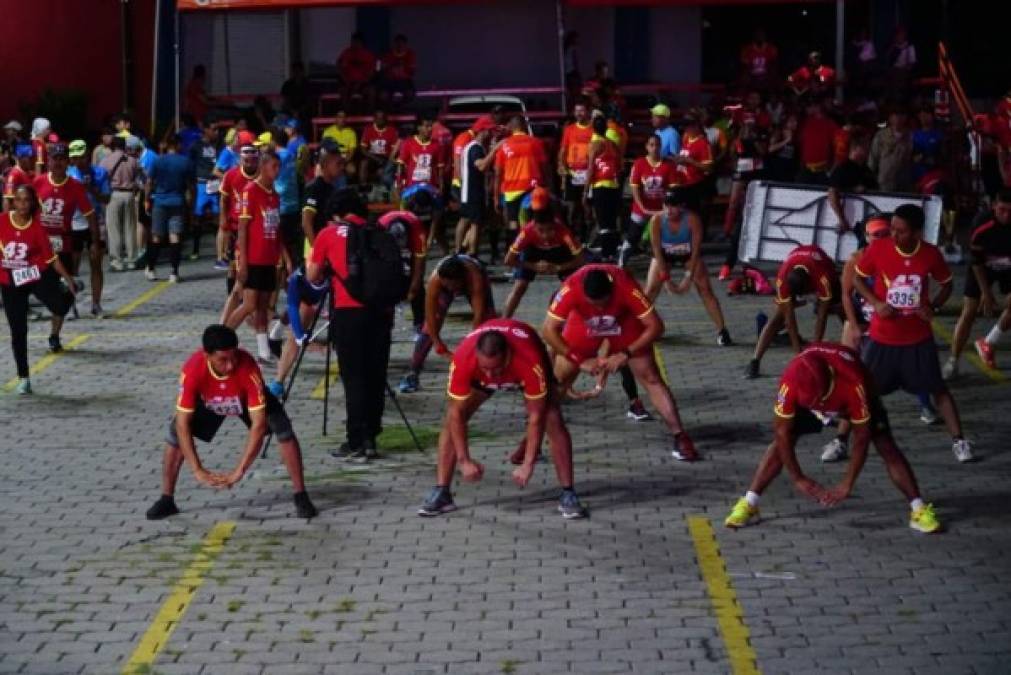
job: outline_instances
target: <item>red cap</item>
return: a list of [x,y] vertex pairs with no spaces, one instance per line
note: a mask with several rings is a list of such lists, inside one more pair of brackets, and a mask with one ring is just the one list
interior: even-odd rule
[[550,206],[551,196],[548,190],[543,187],[536,187],[531,194],[531,208],[536,211],[545,209]]
[[46,142],[52,144],[60,143],[60,137],[54,132],[50,132],[46,137]]
[[472,127],[472,131],[477,132],[494,130],[497,126],[490,115],[483,115],[474,122]]
[[890,230],[890,220],[883,216],[878,215],[867,220],[865,224],[865,232],[869,235],[873,235],[883,230]]
[[256,142],[256,138],[253,133],[247,130],[245,130],[238,132],[236,139],[240,147],[249,146],[254,146]]

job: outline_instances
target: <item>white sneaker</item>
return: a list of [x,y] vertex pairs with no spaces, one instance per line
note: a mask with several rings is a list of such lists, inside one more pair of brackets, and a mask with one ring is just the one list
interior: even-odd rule
[[959,374],[959,361],[949,356],[949,359],[943,364],[942,371],[942,376],[945,381],[955,379]]
[[157,280],[157,277],[155,271],[151,269],[146,269],[144,273],[147,280],[152,282]]
[[837,437],[833,439],[823,447],[823,451],[821,457],[821,462],[836,462],[844,459],[847,455],[847,445]]
[[961,463],[971,462],[975,459],[972,451],[970,442],[964,438],[962,439],[957,439],[953,441],[952,450],[957,460]]
[[275,320],[268,331],[268,339],[272,341],[278,341],[283,340],[285,328],[284,324],[279,320]]
[[171,273],[168,278],[168,282],[172,284],[176,284],[180,282],[179,274]]
[[938,421],[938,417],[934,410],[928,407],[922,407],[919,418],[921,422],[927,425],[935,425]]

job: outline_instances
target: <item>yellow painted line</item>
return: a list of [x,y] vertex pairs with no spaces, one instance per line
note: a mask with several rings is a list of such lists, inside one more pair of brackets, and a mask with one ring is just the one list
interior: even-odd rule
[[319,382],[311,393],[310,398],[314,400],[323,400],[325,388],[334,384],[339,376],[339,367],[336,359],[331,361],[329,373],[321,377]]
[[[989,368],[980,358],[971,344],[969,344],[963,355],[979,370],[986,376],[993,381],[999,383],[1005,383],[1009,380],[1001,371]],[[932,323],[933,331],[949,343],[949,345],[953,343],[953,333],[946,328],[941,322],[935,319]]]
[[[92,334],[82,334],[75,337],[68,343],[64,347],[63,351],[58,353],[49,353],[44,356],[30,368],[30,375],[33,376],[37,375],[46,369],[67,352],[73,350],[88,340]],[[4,391],[13,391],[20,379],[16,377],[8,381],[3,387]]]
[[199,550],[162,606],[122,670],[123,675],[132,675],[149,672],[152,665],[160,652],[164,649],[171,635],[180,622],[197,592],[203,583],[205,577],[213,567],[215,560],[237,525],[231,521],[223,521],[216,524],[205,537]]
[[163,281],[158,283],[154,286],[126,305],[118,309],[114,314],[115,317],[120,318],[128,315],[142,305],[164,292],[170,285],[168,281]]
[[667,369],[661,352],[655,341],[653,344],[653,351],[655,362],[659,371],[659,373],[663,381],[669,388],[670,386]]
[[689,516],[688,521],[689,529],[693,540],[700,569],[716,615],[721,634],[730,662],[732,675],[760,675],[755,652],[751,645],[749,631],[744,619],[743,611],[737,599],[735,590],[728,575],[709,519],[702,516]]

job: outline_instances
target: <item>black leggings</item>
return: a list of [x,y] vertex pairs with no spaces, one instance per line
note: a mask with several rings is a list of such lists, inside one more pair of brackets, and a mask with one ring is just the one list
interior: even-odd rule
[[66,315],[73,303],[73,297],[61,283],[59,275],[52,268],[48,268],[42,274],[39,280],[20,287],[1,285],[0,290],[7,320],[10,327],[12,347],[19,377],[26,379],[29,375],[27,338],[28,328],[29,296],[33,295],[40,301],[55,315],[62,317]]
[[592,190],[592,203],[597,224],[599,241],[601,248],[601,253],[606,259],[614,256],[622,238],[618,229],[618,219],[621,203],[621,192],[619,188],[595,187]]

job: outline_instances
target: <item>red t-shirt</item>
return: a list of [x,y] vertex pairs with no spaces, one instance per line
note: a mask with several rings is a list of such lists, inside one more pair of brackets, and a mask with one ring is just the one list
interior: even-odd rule
[[818,171],[824,171],[829,168],[834,157],[836,134],[839,128],[834,121],[826,117],[809,117],[802,122],[798,134],[799,155],[802,165]]
[[616,144],[608,139],[603,139],[599,136],[595,136],[595,140],[599,141],[601,145],[600,152],[594,156],[592,182],[594,187],[603,183],[605,187],[612,187],[616,186],[617,177],[621,162]]
[[246,249],[247,265],[276,266],[281,257],[280,214],[280,197],[272,188],[268,190],[256,181],[249,181],[242,193],[239,219],[247,221]]
[[[633,277],[618,266],[606,264],[590,264],[582,267],[565,281],[555,296],[547,312],[549,317],[564,321],[574,314],[578,315],[584,322],[589,330],[604,334],[609,326],[618,327],[626,317],[633,317],[640,320],[653,311],[653,306]],[[586,275],[593,270],[604,270],[613,281],[613,291],[608,302],[602,306],[592,303],[585,295],[583,289],[583,281]]]
[[756,77],[761,77],[767,75],[772,65],[778,59],[778,51],[776,47],[769,43],[758,45],[755,43],[751,43],[742,48],[741,60],[750,75]]
[[368,152],[389,157],[398,139],[398,133],[396,128],[388,123],[383,129],[379,129],[373,124],[369,124],[362,133],[361,142],[362,147]]
[[4,181],[3,197],[12,199],[17,188],[22,185],[29,185],[33,184],[35,174],[22,170],[20,166],[15,165],[8,173]]
[[782,374],[774,410],[776,416],[789,419],[794,417],[798,408],[804,408],[830,419],[839,418],[848,419],[854,424],[866,423],[871,417],[867,395],[869,377],[856,352],[844,346],[828,343],[814,343],[791,360]]
[[780,304],[791,301],[791,297],[786,285],[787,277],[793,269],[798,267],[807,271],[810,279],[811,287],[807,292],[813,292],[820,301],[832,301],[838,277],[834,262],[820,247],[813,245],[802,245],[794,249],[781,264],[776,276],[776,303]]
[[[448,380],[447,394],[451,399],[464,400],[469,397],[474,388],[496,391],[521,389],[526,399],[539,399],[547,396],[549,364],[545,347],[535,330],[527,324],[516,320],[503,318],[488,320],[467,336],[457,347],[453,355]],[[510,350],[508,361],[502,374],[492,377],[480,369],[477,360],[477,344],[480,336],[489,331],[499,331],[505,338]]]
[[256,178],[258,172],[251,175],[246,175],[241,166],[235,166],[225,172],[222,178],[219,190],[221,194],[226,195],[227,217],[227,224],[232,231],[237,231],[241,202],[241,196],[248,183]]
[[340,54],[337,65],[339,74],[346,83],[354,83],[358,84],[368,82],[376,71],[376,58],[366,47],[351,45]]
[[754,110],[741,106],[734,108],[731,116],[732,124],[740,128],[745,125],[752,124],[757,128],[763,131],[767,131],[771,129],[772,123],[771,118],[766,111],[760,109]]
[[535,248],[545,250],[559,248],[565,248],[574,256],[579,255],[583,248],[568,227],[558,223],[554,224],[554,232],[547,238],[541,236],[535,223],[529,223],[522,227],[510,248],[511,252],[518,254],[528,249]]
[[499,146],[495,156],[495,166],[500,176],[500,191],[508,199],[512,199],[538,185],[543,185],[542,167],[546,161],[546,154],[541,140],[522,132],[515,132]]
[[912,254],[901,252],[890,237],[874,241],[865,249],[856,266],[857,273],[864,277],[874,277],[873,290],[875,297],[886,302],[896,310],[889,318],[883,318],[876,312],[872,315],[869,336],[878,343],[897,346],[917,344],[932,337],[931,325],[915,313],[920,307],[927,306],[930,300],[929,278],[942,285],[952,280],[952,274],[939,248],[922,240]]
[[67,176],[61,184],[54,184],[49,173],[34,177],[33,185],[39,198],[41,223],[49,236],[52,248],[54,253],[71,252],[71,243],[72,222],[76,211],[83,216],[87,216],[94,211],[83,185],[72,177]]
[[[684,136],[679,156],[687,157],[705,165],[711,165],[713,161],[711,147],[707,138],[703,133],[693,137]],[[706,173],[703,169],[680,163],[677,167],[679,184],[690,186],[699,183],[706,177]]]
[[404,187],[420,183],[427,183],[438,189],[440,185],[441,174],[443,169],[443,156],[442,147],[432,138],[426,143],[422,142],[416,135],[403,141],[400,147],[398,162],[404,165],[403,182]]
[[221,416],[240,416],[246,412],[266,408],[266,400],[261,372],[254,358],[243,349],[237,349],[237,360],[235,368],[228,376],[220,376],[212,370],[206,354],[203,350],[197,350],[185,362],[181,371],[176,409],[183,412],[194,412],[200,402],[212,412]]
[[[676,184],[678,170],[676,165],[668,159],[662,159],[654,166],[647,157],[641,157],[634,161],[631,171],[630,180],[631,185],[640,187],[640,197],[643,204],[649,211],[658,211],[662,210],[665,194],[668,188]],[[641,216],[646,217],[643,211],[633,200],[632,213]]]
[[423,223],[414,213],[404,210],[395,210],[386,213],[378,219],[377,224],[380,229],[389,230],[391,225],[396,221],[404,223],[406,227],[406,252],[418,258],[424,258],[427,254],[427,245],[428,233]]
[[392,50],[386,53],[381,60],[383,73],[385,77],[391,80],[395,80],[400,81],[413,79],[416,67],[416,59],[415,52],[409,48],[405,48],[404,52],[398,53]]
[[334,274],[331,278],[333,306],[339,309],[359,308],[364,306],[349,294],[338,278],[347,276],[347,244],[349,227],[365,227],[365,221],[350,215],[346,220],[329,224],[318,233],[314,241],[309,260],[313,263],[319,265],[328,260]]
[[10,286],[15,284],[12,278],[13,271],[37,266],[40,274],[56,259],[51,246],[49,237],[42,226],[38,216],[23,225],[15,225],[12,221],[12,211],[0,214],[0,254],[0,285]]

